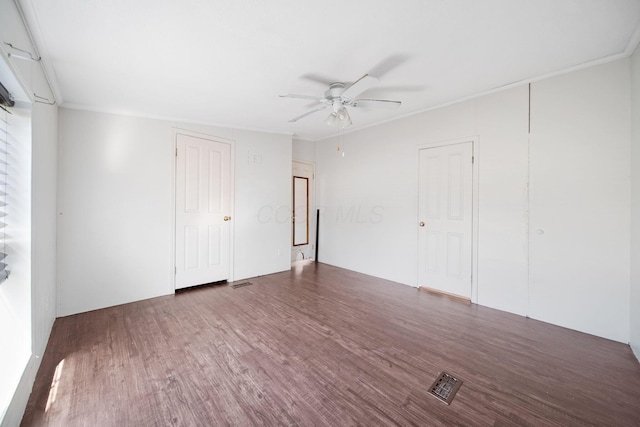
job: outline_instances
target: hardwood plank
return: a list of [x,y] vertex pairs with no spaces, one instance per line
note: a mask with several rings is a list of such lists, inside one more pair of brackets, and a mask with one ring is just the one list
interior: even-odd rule
[[[640,367],[629,346],[481,306],[465,304],[416,289],[323,264],[307,264],[291,271],[252,279],[253,285],[234,289],[226,284],[192,289],[177,294],[57,319],[22,422],[22,426],[227,425],[431,425],[504,425],[557,426],[576,425],[623,426],[640,425]],[[443,369],[465,381],[449,407],[428,394],[428,387]]]

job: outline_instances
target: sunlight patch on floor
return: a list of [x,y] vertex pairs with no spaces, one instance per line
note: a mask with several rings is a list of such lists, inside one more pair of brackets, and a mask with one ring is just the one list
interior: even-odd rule
[[63,369],[65,360],[65,358],[58,363],[56,367],[50,388],[50,389],[45,409],[45,414],[50,409],[51,405],[55,402],[57,395],[58,388],[62,374]]

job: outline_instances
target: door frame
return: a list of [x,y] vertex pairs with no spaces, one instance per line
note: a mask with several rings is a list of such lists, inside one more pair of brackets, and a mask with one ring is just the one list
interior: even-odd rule
[[[478,304],[478,246],[479,224],[479,136],[474,136],[445,140],[436,140],[420,144],[416,146],[416,167],[417,175],[419,175],[420,161],[420,150],[460,144],[470,142],[472,143],[472,154],[473,158],[472,167],[472,237],[471,250],[472,254],[471,277],[471,302]],[[419,274],[419,259],[416,257],[416,283],[415,288],[419,286],[418,280]],[[417,230],[419,218],[419,203],[417,203],[416,216],[415,224]],[[416,245],[416,256],[419,252],[419,239],[417,239]],[[419,198],[419,185],[417,185],[416,193]]]
[[235,141],[228,139],[173,126],[171,133],[172,137],[171,152],[172,160],[171,187],[171,219],[172,223],[171,232],[171,244],[170,265],[171,285],[170,294],[175,294],[176,278],[176,203],[177,180],[176,178],[177,166],[177,137],[179,134],[213,141],[230,145],[230,215],[232,219],[230,226],[229,245],[229,282],[234,281],[234,224],[235,216],[234,212],[235,204],[234,170],[235,160]]

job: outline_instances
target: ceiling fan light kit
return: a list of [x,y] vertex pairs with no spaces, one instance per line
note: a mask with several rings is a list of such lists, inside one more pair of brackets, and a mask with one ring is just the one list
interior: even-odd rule
[[314,96],[293,94],[279,95],[282,97],[302,99],[311,99],[316,101],[320,106],[288,121],[295,122],[305,117],[328,107],[332,107],[333,111],[325,120],[326,125],[337,127],[341,129],[351,125],[352,121],[348,111],[346,107],[357,108],[369,107],[373,108],[382,107],[386,108],[391,107],[399,107],[402,103],[398,101],[357,98],[357,96],[376,84],[377,79],[367,74],[365,74],[353,83],[349,85],[342,82],[337,82],[331,83],[325,92],[323,98]]
[[341,108],[339,111],[331,113],[326,119],[325,122],[327,125],[337,127],[341,129],[346,127],[352,124],[352,121],[348,112],[345,108]]

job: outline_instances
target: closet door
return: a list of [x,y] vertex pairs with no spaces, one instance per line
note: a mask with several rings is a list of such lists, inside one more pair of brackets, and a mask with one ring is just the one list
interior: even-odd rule
[[418,285],[441,292],[471,299],[472,277],[472,230],[473,222],[472,197],[473,183],[472,164],[473,142],[461,143],[419,150],[419,185],[418,264],[419,268]]
[[230,202],[231,198],[230,175],[230,144],[187,135],[177,134],[176,194],[176,274],[175,289],[225,280],[229,279],[230,267]]

